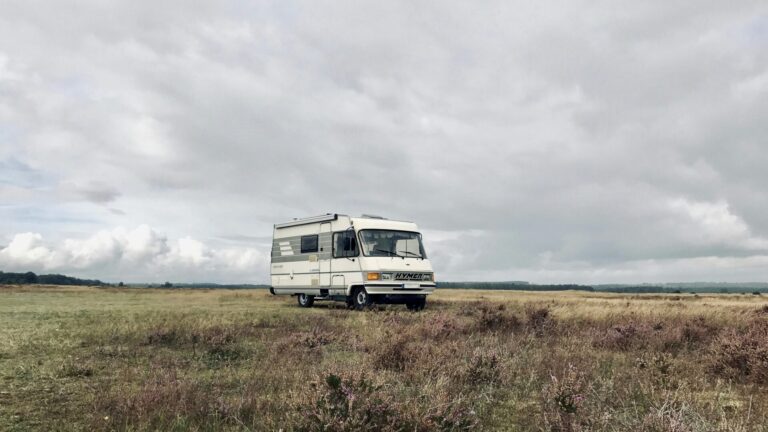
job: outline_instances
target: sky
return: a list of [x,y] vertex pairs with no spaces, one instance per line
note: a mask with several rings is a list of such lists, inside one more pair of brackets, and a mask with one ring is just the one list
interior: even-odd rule
[[67,274],[110,281],[268,283],[272,224],[323,213],[374,214],[418,223],[438,280],[522,280],[538,283],[642,283],[706,281],[768,281],[768,3],[761,1],[565,1],[561,2],[345,1],[76,1],[0,0],[0,270]]

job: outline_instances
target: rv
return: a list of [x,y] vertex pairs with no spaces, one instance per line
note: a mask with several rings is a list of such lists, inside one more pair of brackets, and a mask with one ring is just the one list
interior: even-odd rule
[[378,216],[364,215],[358,218],[339,214],[327,214],[321,216],[299,219],[274,225],[271,259],[271,294],[296,296],[300,307],[311,307],[316,300],[333,300],[346,302],[348,306],[361,310],[375,303],[405,304],[409,310],[422,310],[426,304],[426,296],[434,291],[436,284],[431,264],[427,256],[416,223],[390,220]]

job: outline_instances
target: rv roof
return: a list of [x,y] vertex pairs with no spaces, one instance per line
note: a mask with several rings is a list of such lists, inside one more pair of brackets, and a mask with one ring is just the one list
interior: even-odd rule
[[303,218],[299,219],[295,219],[292,221],[278,224],[274,224],[276,229],[309,224],[322,222],[336,220],[339,215],[334,213],[328,213],[324,215]]
[[[332,213],[326,213],[328,214],[303,218],[297,218],[291,221],[274,225],[275,229],[285,228],[324,222],[336,220],[341,216],[344,217],[348,217],[347,215]],[[383,220],[390,221],[386,218],[378,215],[363,214],[359,217],[362,219],[368,219]]]

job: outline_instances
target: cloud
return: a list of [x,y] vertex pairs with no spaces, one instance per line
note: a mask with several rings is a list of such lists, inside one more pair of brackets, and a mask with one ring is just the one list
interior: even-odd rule
[[62,182],[58,185],[58,189],[55,194],[62,199],[68,201],[84,201],[96,204],[107,204],[119,198],[121,194],[119,190],[113,186],[109,185],[102,181],[92,180],[85,183]]
[[9,245],[0,250],[0,260],[2,260],[3,264],[11,267],[39,269],[57,265],[58,259],[57,254],[42,244],[42,237],[40,234],[28,232],[15,235]]
[[[10,247],[17,233],[39,233],[50,256],[28,262],[100,277],[137,272],[135,277],[227,279],[235,275],[267,282],[264,260],[273,223],[325,212],[370,213],[416,221],[424,228],[428,251],[442,279],[529,279],[544,282],[643,281],[645,270],[655,278],[721,278],[739,280],[760,277],[751,265],[766,255],[768,176],[766,77],[768,73],[768,10],[763,2],[641,3],[624,0],[602,4],[582,0],[547,6],[521,2],[345,2],[332,4],[312,2],[59,2],[54,7],[34,0],[13,1],[0,5],[0,234]],[[116,231],[111,227],[145,225],[156,235]],[[22,263],[7,252],[3,262]]]
[[670,207],[673,211],[678,212],[688,226],[681,226],[679,232],[687,234],[689,242],[694,243],[731,246],[746,251],[751,250],[768,251],[768,238],[759,237],[752,235],[750,228],[740,216],[732,214],[726,202],[711,203],[707,202],[691,202],[684,199],[678,199],[670,201]]
[[258,249],[244,247],[212,248],[197,240],[187,237],[171,241],[148,226],[142,225],[130,230],[120,227],[110,230],[102,230],[89,237],[80,239],[67,239],[57,245],[46,244],[39,233],[17,233],[8,245],[0,250],[0,265],[7,271],[26,271],[31,269],[39,271],[86,275],[98,272],[113,281],[147,282],[172,279],[176,281],[211,281],[205,278],[212,274],[217,274],[217,281],[254,283],[254,276],[263,277],[268,258]]

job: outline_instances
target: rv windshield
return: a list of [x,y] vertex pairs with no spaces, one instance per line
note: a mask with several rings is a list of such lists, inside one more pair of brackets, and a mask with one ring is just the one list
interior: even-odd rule
[[368,256],[388,256],[406,258],[426,258],[423,247],[420,233],[403,231],[385,230],[372,230],[368,229],[360,232],[363,255]]

